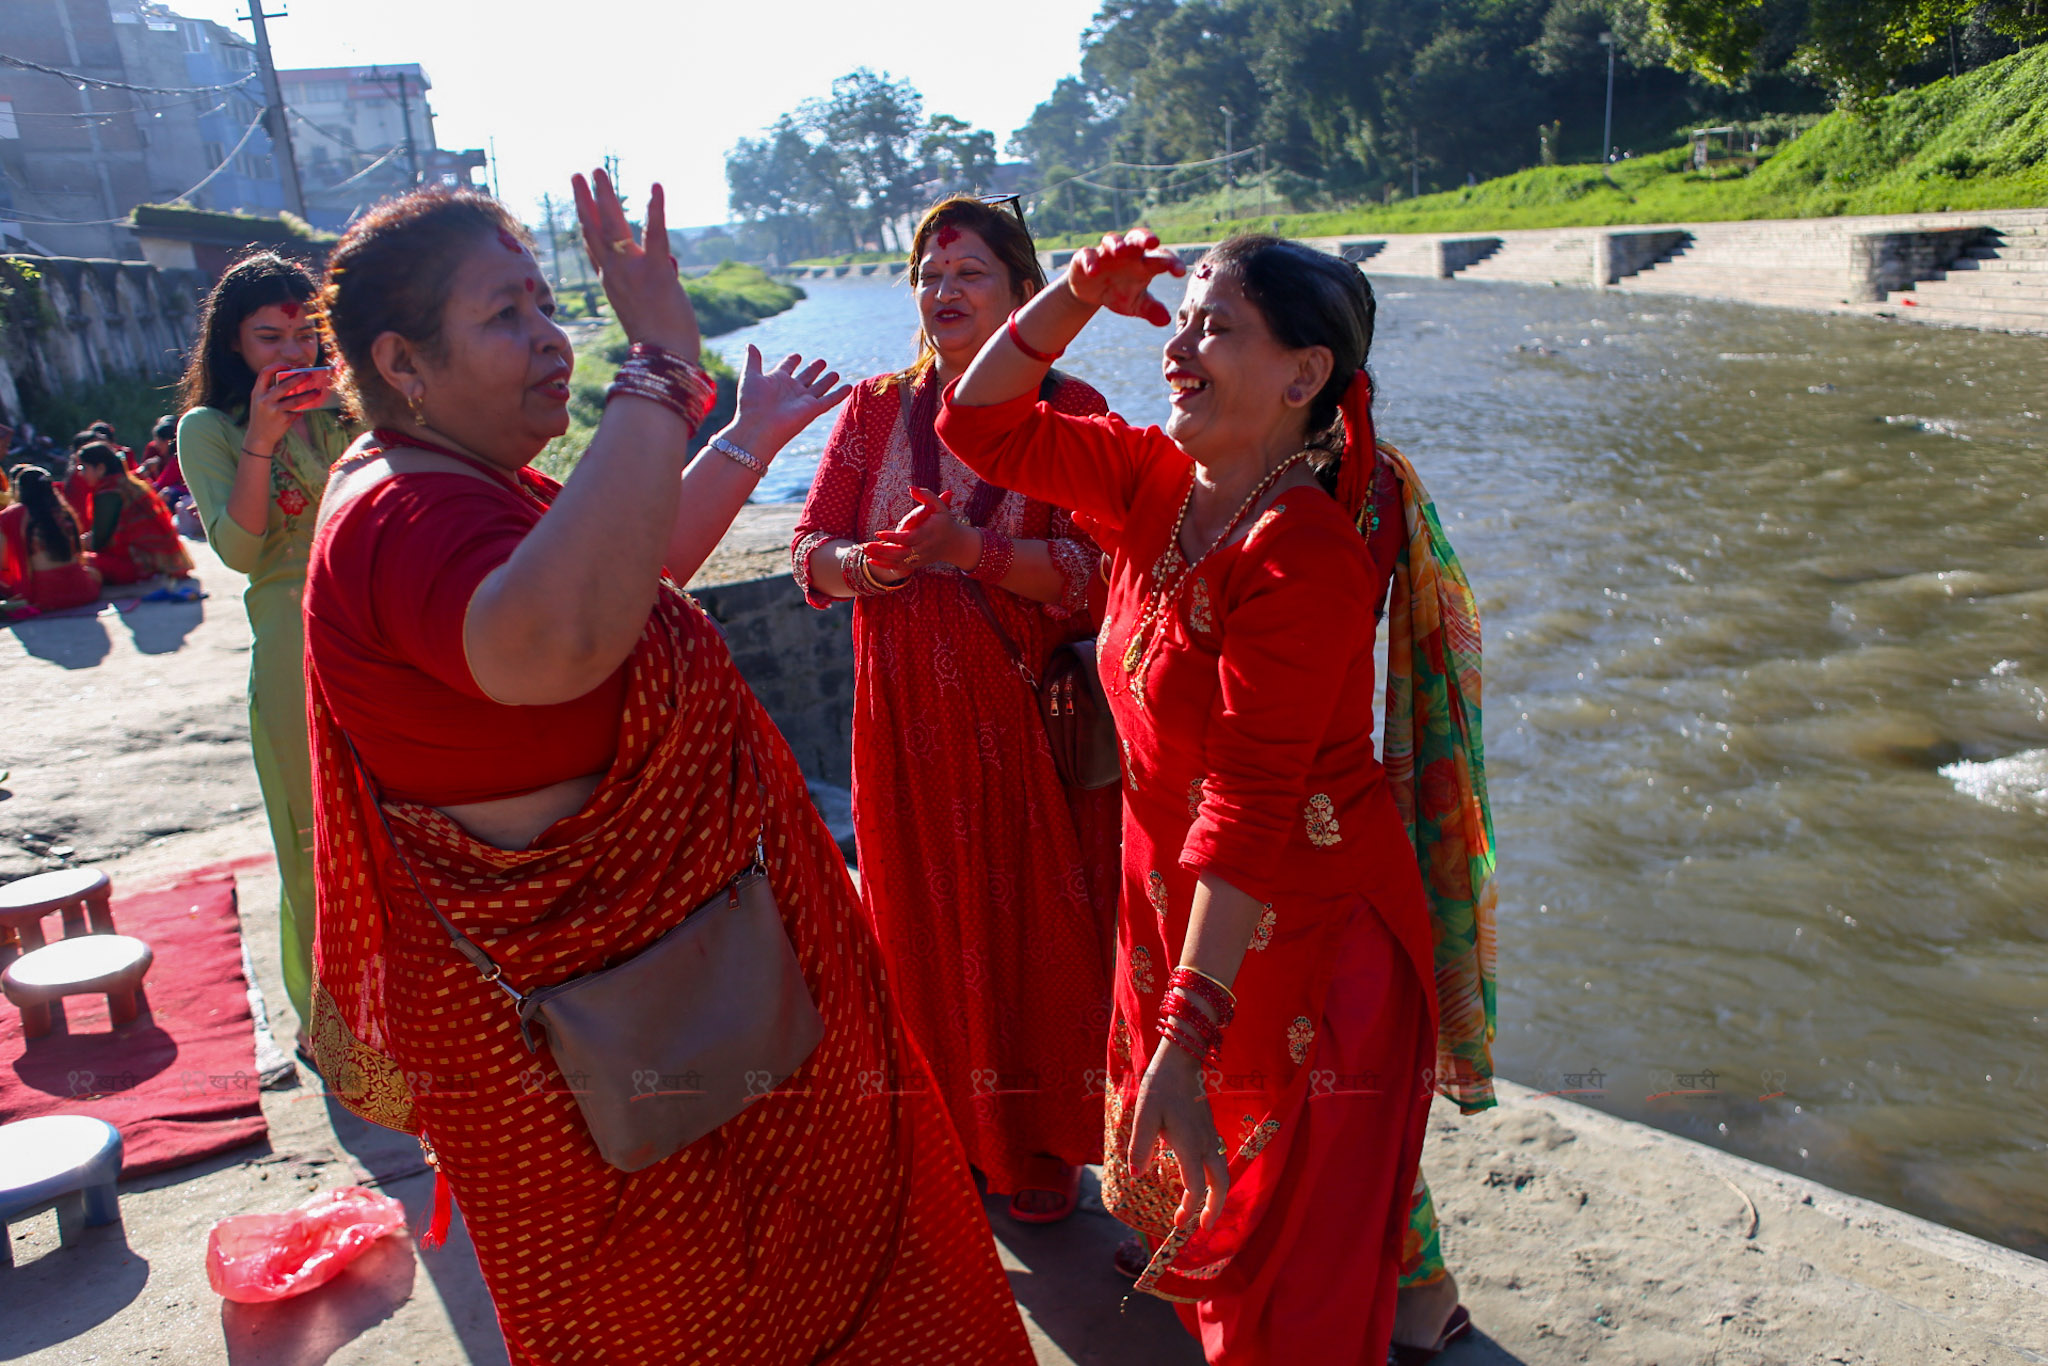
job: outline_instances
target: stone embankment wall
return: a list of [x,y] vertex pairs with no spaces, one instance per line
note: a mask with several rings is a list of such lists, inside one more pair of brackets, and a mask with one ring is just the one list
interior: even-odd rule
[[21,283],[0,327],[0,420],[19,421],[25,389],[50,394],[69,392],[121,376],[169,377],[180,369],[187,340],[194,334],[199,305],[210,281],[198,270],[164,270],[142,262],[11,256],[5,261],[34,271],[34,283]]
[[737,666],[785,737],[808,778],[842,788],[850,787],[850,749],[853,702],[852,601],[821,611],[809,606],[789,573],[690,590],[724,631]]

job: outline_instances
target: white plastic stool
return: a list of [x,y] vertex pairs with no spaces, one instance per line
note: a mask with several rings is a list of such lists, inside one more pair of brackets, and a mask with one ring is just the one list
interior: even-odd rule
[[141,983],[153,962],[151,946],[138,939],[118,934],[92,934],[67,938],[20,956],[0,972],[0,994],[20,1009],[24,1038],[33,1041],[52,1032],[52,1005],[68,995],[105,994],[112,1024],[117,1029],[138,1019],[141,1003]]
[[117,1129],[102,1120],[82,1115],[59,1115],[26,1119],[0,1126],[0,1266],[11,1265],[11,1239],[5,1234],[4,1225],[54,1208],[58,1216],[60,1245],[71,1246],[86,1227],[117,1223],[120,1218],[117,1189],[124,1145]]

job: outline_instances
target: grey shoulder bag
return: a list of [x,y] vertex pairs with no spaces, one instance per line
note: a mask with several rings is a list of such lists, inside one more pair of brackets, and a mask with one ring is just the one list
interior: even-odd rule
[[[467,961],[511,999],[529,1051],[544,1039],[605,1162],[627,1173],[652,1165],[714,1130],[786,1081],[806,1061],[823,1037],[823,1026],[770,888],[760,835],[756,834],[754,859],[731,882],[647,947],[621,962],[548,986],[519,991],[485,950],[453,925],[429,896],[402,850],[398,855],[416,892]],[[380,799],[376,811],[395,852],[399,848]],[[354,760],[375,794],[359,753]]]

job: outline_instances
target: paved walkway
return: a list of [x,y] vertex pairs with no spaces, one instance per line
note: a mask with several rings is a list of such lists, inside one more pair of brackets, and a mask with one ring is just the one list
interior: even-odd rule
[[[1440,1360],[1446,1366],[1596,1362],[1770,1366],[2015,1366],[2048,1364],[2048,1264],[1641,1126],[1508,1084],[1500,1109],[1470,1120],[1439,1104],[1425,1161],[1445,1219],[1445,1246],[1480,1332]],[[447,1246],[429,1254],[395,1238],[322,1291],[273,1307],[226,1306],[206,1287],[202,1259],[207,1228],[226,1214],[286,1208],[313,1191],[355,1181],[378,1185],[423,1219],[432,1184],[413,1141],[357,1122],[308,1086],[264,1094],[269,1142],[123,1187],[123,1227],[91,1231],[78,1247],[59,1249],[51,1215],[11,1227],[16,1268],[0,1281],[0,1359],[58,1363],[487,1363],[505,1360],[470,1247],[458,1224]],[[276,883],[242,733],[247,640],[235,576],[207,557],[201,573],[215,595],[198,607],[148,605],[127,616],[52,622],[0,633],[0,694],[10,701],[0,752],[0,847],[14,876],[70,848],[64,862],[95,856],[123,889],[164,883],[195,867],[240,859],[244,937],[279,1038],[296,1030],[277,973]],[[1200,1358],[1164,1303],[1140,1296],[1120,1312],[1126,1288],[1108,1266],[1120,1230],[1093,1198],[1064,1226],[1022,1228],[991,1207],[991,1221],[1042,1364],[1196,1366]]]

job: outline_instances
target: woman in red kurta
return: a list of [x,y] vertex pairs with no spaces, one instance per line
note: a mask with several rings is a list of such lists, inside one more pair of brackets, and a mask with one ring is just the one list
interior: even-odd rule
[[[336,245],[321,303],[351,393],[379,425],[338,463],[327,488],[303,597],[316,797],[317,923],[313,1047],[326,1086],[358,1114],[417,1134],[462,1211],[514,1362],[787,1364],[970,1361],[1027,1366],[1031,1355],[944,1110],[896,1011],[877,945],[789,750],[736,670],[718,629],[678,587],[706,557],[777,449],[847,393],[818,361],[799,374],[797,356],[766,375],[750,350],[736,420],[693,462],[687,440],[713,399],[654,193],[642,250],[604,179],[597,197],[577,178],[585,237],[632,348],[589,449],[565,487],[527,465],[565,425],[572,357],[522,228],[494,201],[475,192],[421,191],[377,207]],[[529,992],[629,960],[727,887],[760,851],[803,982],[824,1020],[823,1040],[790,1079],[671,1156],[628,1174],[601,1158],[566,1076],[544,1044],[529,1048],[501,984]],[[465,962],[423,898],[492,957],[499,983]]]
[[89,530],[94,563],[108,584],[133,584],[158,576],[180,578],[191,574],[194,566],[168,510],[155,490],[129,471],[116,448],[102,442],[85,446],[78,454],[80,476],[86,481],[92,518]]
[[1373,318],[1370,291],[1352,266],[1276,238],[1235,239],[1199,266],[1164,356],[1175,409],[1168,430],[1056,414],[1031,399],[1035,377],[1101,304],[1167,321],[1145,282],[1180,263],[1144,233],[1127,241],[1087,252],[982,353],[945,405],[940,433],[983,476],[1071,506],[1100,524],[1114,551],[1099,658],[1125,755],[1125,833],[1104,1185],[1110,1210],[1161,1241],[1139,1286],[1176,1300],[1211,1363],[1382,1363],[1391,1335],[1397,1269],[1432,1088],[1436,1030],[1431,931],[1416,859],[1372,742],[1374,619],[1397,553],[1398,502],[1373,451],[1363,402],[1337,406],[1360,389]]
[[[1043,1222],[1072,1212],[1082,1164],[1099,1161],[1110,932],[1116,895],[1118,797],[1113,789],[1067,790],[1056,775],[1034,692],[982,611],[985,602],[1035,680],[1055,644],[1093,633],[1087,593],[1099,584],[1100,552],[1059,507],[985,484],[942,447],[934,431],[939,391],[1043,279],[1028,234],[1015,214],[958,196],[928,212],[913,239],[911,274],[923,321],[923,355],[911,371],[861,382],[829,441],[792,543],[795,575],[816,607],[854,595],[853,811],[864,903],[876,924],[911,1028],[927,1055],[970,1159],[1021,1220]],[[1105,411],[1100,394],[1072,377],[1055,376],[1043,386],[1054,409],[1079,416]]]

